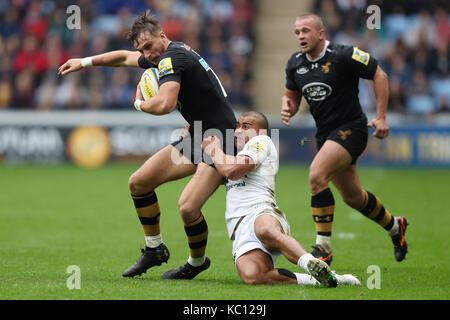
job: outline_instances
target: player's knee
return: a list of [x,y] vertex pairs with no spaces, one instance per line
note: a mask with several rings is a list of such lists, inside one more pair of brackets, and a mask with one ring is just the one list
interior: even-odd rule
[[141,194],[146,193],[153,190],[153,189],[149,183],[149,181],[144,181],[146,180],[142,179],[138,173],[133,173],[130,177],[128,181],[128,186],[131,193],[137,195]]
[[264,282],[263,278],[262,280],[259,273],[253,272],[245,272],[241,273],[241,278],[245,285],[254,285],[263,284]]
[[129,177],[128,184],[129,189],[132,194],[139,194],[136,192],[139,187],[138,184],[139,186],[138,178],[136,174],[134,173]]
[[192,201],[179,199],[178,206],[181,217],[183,221],[183,222],[188,223],[193,222],[191,221],[198,217],[198,214],[199,210],[195,204]]
[[268,250],[273,250],[277,249],[277,244],[279,240],[280,234],[280,232],[272,227],[273,226],[263,226],[259,228],[257,229],[259,230],[255,230],[256,235],[258,238]]
[[328,186],[328,182],[325,175],[321,173],[318,171],[313,171],[311,170],[309,174],[309,183],[312,194],[316,194],[318,193]]

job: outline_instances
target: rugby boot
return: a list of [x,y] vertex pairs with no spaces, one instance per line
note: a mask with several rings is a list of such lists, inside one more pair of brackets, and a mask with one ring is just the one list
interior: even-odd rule
[[391,236],[394,247],[394,254],[396,261],[401,262],[405,257],[407,252],[407,244],[405,240],[405,235],[406,229],[408,225],[407,221],[405,217],[395,217],[398,223],[399,227],[398,233],[392,237]]
[[210,264],[210,258],[206,257],[204,262],[201,266],[195,267],[187,263],[177,268],[173,269],[170,270],[164,273],[161,277],[163,279],[182,279],[191,280],[201,272],[209,268]]
[[321,260],[325,262],[329,265],[331,265],[332,260],[333,256],[332,252],[327,252],[321,245],[317,244],[313,247],[313,251],[311,253],[314,257]]
[[358,278],[355,276],[351,274],[346,274],[340,275],[336,273],[336,272],[332,270],[332,272],[335,277],[337,281],[338,285],[339,285],[360,286],[361,284]]
[[336,287],[338,283],[334,273],[330,269],[327,263],[321,260],[317,259],[312,259],[308,261],[307,266],[308,271],[322,286],[327,287]]
[[145,273],[148,269],[154,266],[160,266],[163,262],[167,263],[168,259],[169,259],[170,255],[168,248],[162,243],[157,248],[152,248],[146,247],[145,249],[141,249],[142,254],[138,261],[132,266],[123,272],[122,277],[133,277],[137,275],[142,275],[140,274]]

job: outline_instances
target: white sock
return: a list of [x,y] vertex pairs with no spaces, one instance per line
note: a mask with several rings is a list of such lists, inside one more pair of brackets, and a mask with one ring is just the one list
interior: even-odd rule
[[327,252],[331,252],[331,237],[329,236],[317,235],[316,238],[316,244],[318,244],[322,246]]
[[297,283],[301,285],[315,285],[320,283],[314,278],[311,275],[302,273],[294,273],[297,279]]
[[150,248],[155,248],[159,246],[159,245],[163,243],[161,234],[159,234],[155,236],[145,236],[145,238],[146,246]]
[[297,265],[303,269],[309,274],[308,268],[307,267],[308,261],[312,260],[310,259],[316,259],[309,253],[305,253],[307,254],[302,255],[299,259],[297,263]]
[[397,234],[399,230],[399,224],[396,218],[394,216],[394,223],[392,227],[388,232],[391,237]]
[[187,262],[191,265],[195,267],[201,266],[204,262],[206,257],[204,256],[198,258],[194,258],[190,256],[189,257]]

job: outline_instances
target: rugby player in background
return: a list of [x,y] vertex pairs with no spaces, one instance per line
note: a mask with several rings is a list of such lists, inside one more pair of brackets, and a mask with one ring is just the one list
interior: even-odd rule
[[[404,217],[394,217],[383,205],[379,198],[361,187],[357,169],[357,160],[366,147],[368,139],[368,128],[375,127],[373,135],[380,140],[388,136],[389,130],[386,120],[386,114],[388,98],[388,77],[372,56],[356,47],[331,43],[326,40],[326,33],[321,18],[314,14],[304,14],[296,18],[294,31],[301,50],[293,54],[287,63],[285,92],[282,98],[281,120],[288,127],[290,118],[298,111],[302,96],[306,98],[317,127],[316,139],[318,151],[310,166],[309,181],[311,195],[311,209],[317,232],[316,241],[312,254],[328,263],[332,262],[331,236],[334,213],[334,198],[328,184],[331,180],[339,191],[344,202],[364,215],[376,222],[388,232],[394,245],[394,256],[397,261],[403,261],[407,252],[407,244],[405,240],[407,221]],[[377,103],[376,118],[367,123],[367,116],[363,113],[358,97],[358,88],[359,78],[372,80]]]
[[[215,129],[222,133],[224,150],[234,153],[234,146],[226,148],[225,129],[234,129],[236,119],[227,98],[227,94],[216,75],[203,58],[187,45],[181,42],[171,42],[162,30],[158,21],[145,12],[134,21],[128,36],[137,51],[119,50],[81,59],[70,59],[59,68],[58,73],[64,75],[90,66],[135,67],[148,68],[159,66],[159,90],[156,96],[144,102],[138,86],[135,106],[137,110],[156,115],[162,115],[170,113],[177,107],[184,119],[189,123],[191,129],[189,140],[181,139],[167,146],[149,158],[129,179],[129,189],[141,224],[145,235],[146,247],[138,261],[123,273],[124,278],[143,274],[149,268],[167,261],[169,257],[169,251],[163,242],[160,230],[160,211],[155,189],[162,184],[194,174],[182,193],[178,204],[187,237],[189,248],[189,259],[182,267],[167,271],[162,277],[172,279],[191,279],[210,266],[210,260],[205,255],[208,232],[206,221],[201,211],[202,206],[222,182],[222,177],[213,166],[210,160],[203,159],[201,145],[204,132],[209,129]],[[195,136],[194,121],[201,121],[201,136]],[[172,161],[175,153],[175,158],[183,161]]]
[[[307,253],[300,243],[290,236],[290,228],[285,215],[277,206],[275,192],[275,181],[279,165],[278,151],[268,134],[268,119],[261,113],[254,111],[242,113],[235,128],[235,142],[238,152],[236,156],[228,155],[223,152],[219,140],[215,137],[207,137],[201,146],[214,162],[217,169],[226,179],[226,209],[225,218],[230,239],[233,240],[233,256],[238,273],[245,284],[297,284],[310,285],[319,283],[327,287],[334,287],[338,284],[359,285],[359,280],[351,275],[338,275],[330,270],[327,264]],[[294,273],[288,270],[275,267],[275,261],[279,255],[283,255],[290,261],[308,273]]]

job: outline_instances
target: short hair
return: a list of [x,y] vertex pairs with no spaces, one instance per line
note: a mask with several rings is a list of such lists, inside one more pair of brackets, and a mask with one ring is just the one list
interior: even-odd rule
[[321,17],[319,15],[311,13],[306,13],[298,16],[297,16],[296,20],[306,19],[311,18],[315,20],[316,20],[316,29],[319,30],[323,29],[325,30],[324,24]]
[[146,31],[155,36],[162,30],[161,26],[157,19],[150,15],[150,10],[145,10],[140,16],[135,19],[133,24],[127,35],[127,39],[131,41],[135,45],[138,39],[138,38],[141,33]]
[[257,111],[248,111],[241,114],[241,116],[246,116],[244,117],[250,116],[256,118],[260,126],[260,129],[264,129],[268,130],[269,128],[268,120],[266,116],[262,113]]

